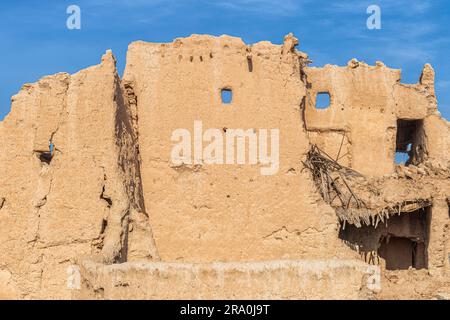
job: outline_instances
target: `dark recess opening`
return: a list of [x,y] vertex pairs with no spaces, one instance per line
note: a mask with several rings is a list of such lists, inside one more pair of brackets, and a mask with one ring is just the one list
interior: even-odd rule
[[425,150],[425,146],[423,124],[423,120],[409,120],[397,119],[396,149],[395,162],[398,164],[403,163],[407,165],[413,164],[416,165],[420,163],[424,160]]
[[380,264],[383,260],[387,270],[406,270],[410,268],[420,269],[424,269],[428,268],[428,248],[432,207],[428,206],[411,212],[402,212],[398,215],[391,216],[388,220],[383,223],[379,223],[377,227],[364,225],[359,228],[350,224],[341,224],[339,236],[348,246],[358,252],[367,263],[374,264]]
[[411,267],[415,269],[421,269],[426,268],[426,252],[424,242],[417,242],[405,237],[391,237],[382,239],[378,252],[379,256],[386,261],[386,270],[406,270]]
[[52,157],[50,152],[44,152],[40,153],[39,157],[40,161],[46,163],[46,164],[50,164],[51,162]]
[[326,109],[329,107],[330,107],[331,100],[330,95],[328,92],[318,92],[316,96],[316,106],[315,104],[316,109]]
[[252,57],[247,57],[247,61],[248,67],[249,72],[252,72],[253,70],[253,66]]
[[47,152],[40,152],[39,154],[39,158],[41,162],[48,164],[50,164],[53,157],[54,151],[54,144],[51,142],[49,142],[49,151]]
[[221,95],[222,103],[226,104],[230,104],[232,101],[232,90],[228,88],[225,88],[221,90]]

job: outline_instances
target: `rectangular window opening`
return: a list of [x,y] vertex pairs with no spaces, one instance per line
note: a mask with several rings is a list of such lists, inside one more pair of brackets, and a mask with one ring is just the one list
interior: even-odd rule
[[221,90],[221,97],[222,103],[226,104],[230,104],[232,101],[232,90],[228,88],[225,88]]
[[409,120],[397,119],[397,124],[395,164],[403,164],[407,166],[411,164],[417,165],[424,160],[425,152],[425,138],[423,126],[423,120]]
[[251,57],[247,57],[247,61],[248,69],[249,72],[253,72],[253,62]]
[[316,96],[316,103],[315,105],[316,109],[326,109],[330,107],[331,102],[331,98],[329,92],[318,92]]

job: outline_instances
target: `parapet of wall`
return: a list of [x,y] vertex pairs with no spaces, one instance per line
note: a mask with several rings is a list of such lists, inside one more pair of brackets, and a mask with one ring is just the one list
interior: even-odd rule
[[83,262],[81,269],[83,287],[78,291],[74,291],[74,298],[81,299],[223,299],[370,299],[379,290],[380,274],[378,267],[370,266],[360,261],[354,260],[285,260],[275,261],[268,261],[241,263],[223,263],[201,264],[177,263],[129,263],[107,266],[87,261]]

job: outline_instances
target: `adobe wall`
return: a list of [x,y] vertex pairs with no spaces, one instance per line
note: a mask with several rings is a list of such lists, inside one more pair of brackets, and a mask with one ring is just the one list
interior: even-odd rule
[[[316,143],[335,159],[338,155],[341,163],[350,167],[365,175],[380,176],[394,172],[394,163],[397,126],[397,119],[410,120],[424,120],[425,139],[424,144],[429,157],[444,160],[448,159],[448,139],[449,125],[439,116],[434,89],[434,71],[430,65],[426,65],[417,84],[401,84],[401,70],[387,68],[382,62],[377,62],[376,66],[370,66],[353,58],[345,67],[327,65],[322,68],[312,67],[305,68],[308,89],[304,112],[305,123],[311,142]],[[325,109],[316,109],[316,94],[324,92],[330,93],[330,106]],[[444,135],[437,134],[440,130]]]
[[[124,81],[133,87],[137,102],[142,179],[146,207],[149,213],[157,247],[162,260],[167,261],[209,262],[214,261],[247,261],[267,259],[338,256],[347,254],[336,239],[337,226],[334,214],[321,200],[315,192],[308,173],[302,171],[301,159],[310,146],[301,118],[301,104],[306,94],[305,85],[301,79],[302,59],[307,56],[295,50],[296,39],[288,35],[283,46],[267,42],[245,45],[241,39],[226,36],[216,37],[195,35],[188,38],[176,39],[173,43],[163,44],[136,42],[129,46]],[[172,134],[178,127],[194,132],[194,121],[202,121],[204,130],[211,128],[222,130],[238,128],[258,130],[262,128],[280,130],[280,166],[275,175],[263,176],[260,171],[262,165],[217,165],[205,164],[176,166],[171,162]],[[233,89],[232,104],[222,104],[220,96],[221,88]]]
[[[7,298],[70,298],[71,292],[67,287],[67,268],[83,256],[99,256],[99,261],[114,262],[126,260],[128,254],[134,253],[131,245],[127,253],[123,251],[129,220],[139,215],[138,201],[130,194],[132,176],[124,174],[133,170],[134,162],[126,162],[126,158],[135,158],[133,131],[127,109],[122,101],[120,84],[113,55],[109,52],[103,56],[101,64],[81,71],[73,75],[62,73],[46,77],[33,84],[24,85],[20,92],[12,98],[12,111],[0,124],[0,175],[2,179],[0,186],[0,196],[3,200],[0,210],[0,276],[0,290]],[[49,141],[53,142],[54,148],[50,163],[40,160],[41,155],[49,152]],[[147,235],[140,246],[149,246],[152,237]]]
[[198,264],[180,263],[138,263],[138,262],[107,266],[85,261],[80,268],[84,279],[82,288],[74,293],[74,298],[81,299],[231,299],[304,299],[308,300],[317,299],[372,299],[379,290],[380,276],[379,269],[356,260],[306,260],[275,260],[255,262],[249,262]]
[[[320,135],[325,140],[322,144],[323,149],[333,157],[337,157],[344,133],[345,137],[340,156],[344,156],[347,165],[362,173],[371,175],[382,174],[392,171],[394,163],[392,156],[395,140],[395,125],[394,106],[395,102],[391,93],[393,86],[400,78],[400,71],[388,69],[383,66],[370,67],[364,64],[354,66],[340,67],[328,65],[323,68],[306,68],[307,80],[310,86],[305,106],[305,123],[308,131],[324,131]],[[330,107],[322,110],[315,108],[317,92],[330,92]]]
[[[428,252],[430,264],[427,277],[412,275],[420,287],[432,280],[445,289],[447,285],[441,279],[449,274],[449,231],[450,125],[438,114],[434,86],[434,71],[427,64],[418,84],[400,84],[400,71],[390,69],[379,63],[373,67],[352,60],[347,67],[309,68],[306,54],[296,50],[297,38],[287,35],[282,46],[264,42],[246,46],[239,38],[194,35],[165,44],[134,42],[129,48],[124,79],[119,78],[111,51],[104,54],[101,63],[72,75],[60,73],[26,85],[12,99],[12,111],[0,124],[0,270],[0,298],[112,298],[197,297],[184,287],[200,268],[206,274],[194,285],[206,297],[220,297],[207,290],[209,285],[223,286],[223,297],[233,297],[237,293],[218,277],[216,263],[220,263],[230,281],[242,284],[249,297],[334,298],[360,298],[361,283],[365,282],[367,264],[356,262],[358,269],[329,262],[356,259],[360,256],[339,238],[340,223],[334,207],[325,202],[303,162],[313,142],[332,155],[346,155],[338,161],[364,174],[361,179],[381,179],[380,206],[422,197],[432,203]],[[176,129],[186,129],[194,134],[194,121],[202,121],[203,129],[216,128],[224,135],[231,129],[279,129],[279,166],[272,176],[260,173],[268,164],[209,164],[201,159],[195,164],[175,164],[171,156],[174,143],[172,136]],[[394,166],[396,126],[399,119],[423,119],[423,142],[426,152],[426,163],[421,167]],[[68,286],[68,273],[74,265],[82,268],[82,286],[90,283],[105,291],[103,296],[88,286],[74,293]],[[315,110],[315,92],[329,91],[333,99],[328,110]],[[233,99],[230,104],[221,103],[220,90],[232,89]],[[326,281],[307,266],[311,259],[320,259],[318,267]],[[118,275],[130,280],[130,287],[114,286]],[[166,278],[148,271],[164,269],[171,265]],[[397,295],[401,292],[396,283],[386,287]],[[297,280],[311,281],[302,288],[292,284]],[[174,289],[173,282],[181,279],[183,286]],[[242,268],[253,274],[250,278],[239,272]],[[277,286],[285,288],[282,295],[274,291]],[[160,292],[150,286],[155,282],[162,288]],[[148,284],[145,290],[138,287],[141,281]],[[429,291],[420,297],[431,297]],[[352,284],[343,289],[345,281]]]

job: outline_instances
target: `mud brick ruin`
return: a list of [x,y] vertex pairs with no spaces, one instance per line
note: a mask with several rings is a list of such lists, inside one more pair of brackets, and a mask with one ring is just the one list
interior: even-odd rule
[[[353,59],[345,66],[309,67],[308,55],[295,49],[299,41],[290,33],[279,46],[266,41],[248,45],[236,37],[196,35],[163,44],[137,41],[129,46],[123,79],[117,74],[115,58],[108,50],[99,64],[71,75],[63,73],[47,76],[33,84],[26,84],[12,99],[11,113],[0,123],[0,298],[146,298],[204,298],[373,299],[396,298],[443,299],[450,298],[450,124],[438,113],[433,68],[426,64],[416,84],[401,84],[401,71],[389,68],[379,61],[374,67]],[[199,119],[207,128],[279,128],[279,171],[271,176],[260,175],[260,165],[173,165],[170,160],[172,132],[178,128],[190,128]],[[325,109],[316,108],[316,98],[328,94],[331,104]],[[395,163],[396,153],[408,154],[406,164]],[[233,95],[230,104],[220,100],[223,89]]]

